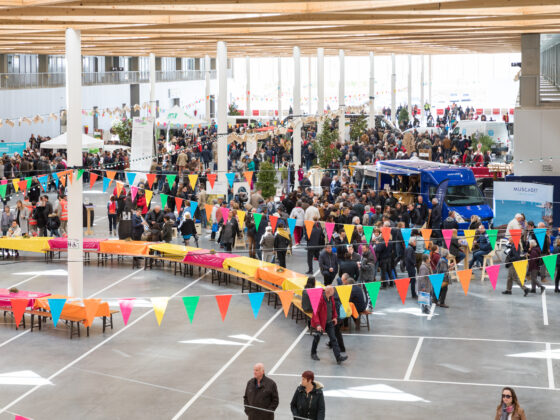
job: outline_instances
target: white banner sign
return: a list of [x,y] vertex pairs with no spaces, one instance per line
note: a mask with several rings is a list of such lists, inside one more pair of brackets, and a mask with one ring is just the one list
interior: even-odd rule
[[135,117],[133,121],[131,144],[130,169],[133,171],[142,171],[146,172],[150,169],[154,154],[154,117],[139,118]]
[[494,211],[495,215],[494,222],[495,226],[506,224],[514,217],[516,213],[523,213],[527,222],[532,220],[536,225],[543,221],[548,224],[552,224],[552,209],[553,193],[554,187],[551,185],[517,182],[494,182],[493,186],[494,200]]

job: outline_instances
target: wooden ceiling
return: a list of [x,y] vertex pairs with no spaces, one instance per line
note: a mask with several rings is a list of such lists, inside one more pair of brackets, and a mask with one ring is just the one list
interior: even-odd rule
[[79,1],[57,0],[0,0],[0,53],[64,54],[64,30],[69,27],[81,30],[83,55],[109,55],[140,56],[153,52],[159,56],[198,57],[215,53],[217,40],[227,41],[229,56],[291,56],[293,46],[300,46],[303,54],[316,54],[316,48],[323,47],[327,54],[336,54],[338,49],[344,49],[348,55],[364,55],[371,51],[378,53],[438,54],[478,52],[515,52],[520,50],[520,33],[560,33],[560,0],[330,0],[300,1],[238,0],[234,1],[208,0],[177,0],[165,2],[154,0],[85,0]]

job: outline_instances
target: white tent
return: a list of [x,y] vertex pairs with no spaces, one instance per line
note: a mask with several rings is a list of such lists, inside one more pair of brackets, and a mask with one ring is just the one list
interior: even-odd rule
[[[64,133],[52,139],[40,144],[41,149],[67,149],[68,142],[67,137],[67,133]],[[92,137],[82,133],[82,150],[97,149],[102,148],[104,144],[102,140],[96,139]]]
[[175,128],[183,128],[186,126],[189,128],[195,128],[199,126],[208,126],[209,122],[189,115],[181,108],[179,106],[175,105],[167,111],[164,115],[157,119],[157,122],[160,128],[166,128],[164,129]]

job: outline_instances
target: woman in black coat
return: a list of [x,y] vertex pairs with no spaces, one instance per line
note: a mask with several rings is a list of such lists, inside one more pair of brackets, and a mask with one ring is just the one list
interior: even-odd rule
[[296,390],[291,402],[291,410],[295,420],[303,418],[313,420],[325,420],[325,405],[323,393],[323,384],[314,381],[314,373],[311,371],[306,371],[302,373],[302,381],[300,386]]

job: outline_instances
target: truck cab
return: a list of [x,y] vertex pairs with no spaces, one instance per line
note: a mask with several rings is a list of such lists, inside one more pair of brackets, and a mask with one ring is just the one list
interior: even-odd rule
[[442,210],[443,220],[451,210],[461,217],[462,221],[459,220],[459,226],[463,229],[468,227],[472,215],[478,215],[486,227],[492,226],[493,211],[486,203],[485,199],[476,182],[475,176],[470,168],[416,159],[412,158],[408,160],[395,160],[379,161],[374,165],[357,167],[360,171],[362,188],[366,185],[379,191],[389,188],[404,205],[413,201],[418,194],[422,195],[425,203],[431,208],[431,201],[436,195],[438,188],[443,182],[447,180],[447,186],[444,192]]

